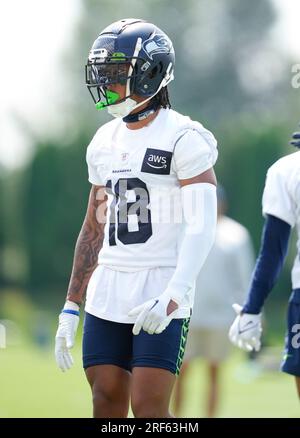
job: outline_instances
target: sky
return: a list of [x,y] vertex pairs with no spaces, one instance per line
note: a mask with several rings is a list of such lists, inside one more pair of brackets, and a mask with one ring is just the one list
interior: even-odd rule
[[58,73],[63,51],[71,44],[72,32],[79,16],[80,8],[80,0],[0,0],[0,61],[1,65],[0,90],[0,164],[10,168],[18,167],[30,158],[30,145],[25,139],[19,124],[14,118],[25,119],[35,131],[37,126],[41,131],[55,122],[56,107],[59,101],[59,96],[62,91],[62,79]]
[[[62,54],[72,42],[72,32],[75,27],[80,15],[80,0],[0,0],[0,59],[1,65],[0,96],[0,165],[12,169],[24,165],[30,158],[31,146],[16,119],[28,121],[29,125],[41,132],[55,126],[59,113],[59,97],[62,90],[62,83],[59,73],[59,64]],[[272,36],[281,50],[290,52],[296,62],[300,62],[299,26],[300,6],[299,0],[273,0],[279,15],[278,21],[272,32]]]
[[296,57],[300,63],[300,28],[299,24],[300,10],[300,4],[299,0],[272,0],[279,14],[279,20],[277,24],[275,29],[274,36],[277,40],[280,46],[288,51]]

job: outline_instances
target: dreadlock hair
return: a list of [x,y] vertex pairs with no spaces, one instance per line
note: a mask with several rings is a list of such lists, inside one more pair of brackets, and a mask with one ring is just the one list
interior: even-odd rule
[[167,86],[165,87],[164,87],[159,91],[157,95],[154,96],[154,98],[159,104],[162,108],[171,108],[171,104],[169,100],[169,95]]

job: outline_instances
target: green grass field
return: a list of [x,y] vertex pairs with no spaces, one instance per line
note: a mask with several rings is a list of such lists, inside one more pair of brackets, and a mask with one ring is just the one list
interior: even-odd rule
[[[91,417],[91,400],[90,391],[81,367],[80,348],[74,350],[75,365],[72,370],[64,374],[57,369],[52,351],[39,350],[32,346],[26,345],[26,347],[11,347],[0,351],[0,417]],[[293,378],[277,371],[261,371],[257,372],[256,368],[250,367],[241,353],[236,351],[223,370],[222,388],[223,392],[219,415],[221,417],[300,417],[300,407],[296,394]],[[205,389],[206,375],[202,361],[196,361],[191,367],[185,388],[186,398],[183,408],[182,415],[189,417],[199,417],[203,415],[203,405]]]

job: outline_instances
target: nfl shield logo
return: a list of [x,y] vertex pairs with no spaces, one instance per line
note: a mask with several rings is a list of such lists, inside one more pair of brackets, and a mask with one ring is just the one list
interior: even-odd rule
[[121,156],[121,161],[126,161],[128,159],[129,155],[129,153],[122,153]]

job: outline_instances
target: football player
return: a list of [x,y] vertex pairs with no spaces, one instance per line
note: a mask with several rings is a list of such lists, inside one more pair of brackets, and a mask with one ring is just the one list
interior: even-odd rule
[[216,181],[213,168],[217,158],[217,147],[215,137],[199,123],[170,109],[167,85],[173,80],[175,57],[172,42],[164,32],[154,25],[139,19],[124,19],[112,24],[102,31],[91,48],[86,67],[86,83],[98,110],[106,109],[115,118],[99,129],[88,147],[87,156],[89,180],[92,185],[86,216],[76,245],[74,263],[65,305],[59,317],[59,325],[56,336],[56,359],[59,367],[64,371],[71,367],[73,362],[69,349],[73,346],[79,318],[79,309],[87,287],[83,341],[83,366],[92,390],[95,417],[127,417],[130,399],[134,417],[168,417],[171,392],[182,361],[193,300],[195,280],[214,241],[217,214],[216,201]]
[[[268,171],[263,196],[263,212],[265,219],[260,251],[252,278],[247,300],[243,307],[237,304],[232,305],[237,314],[229,332],[229,337],[233,344],[248,351],[254,350],[259,351],[261,343],[260,339],[262,330],[261,319],[261,313],[265,300],[273,287],[281,271],[287,251],[291,229],[296,225],[298,234],[298,253],[295,259],[292,274],[292,286],[293,290],[289,302],[287,320],[288,324],[286,336],[285,351],[281,368],[285,372],[295,376],[298,393],[300,399],[300,257],[299,253],[300,247],[300,150],[280,159],[271,166]],[[294,134],[291,144],[300,148],[300,132]]]
[[237,301],[244,300],[254,265],[254,256],[249,231],[242,225],[226,215],[228,207],[226,192],[218,182],[217,194],[218,208],[218,217],[215,242],[207,259],[196,281],[195,297],[183,364],[178,377],[174,393],[174,405],[175,413],[179,414],[184,403],[186,388],[187,390],[186,380],[189,376],[191,365],[200,358],[205,362],[205,382],[207,386],[205,401],[205,417],[212,418],[217,415],[223,388],[220,382],[225,363],[231,352],[231,345],[227,334],[232,321],[232,310],[231,306],[233,299]]

